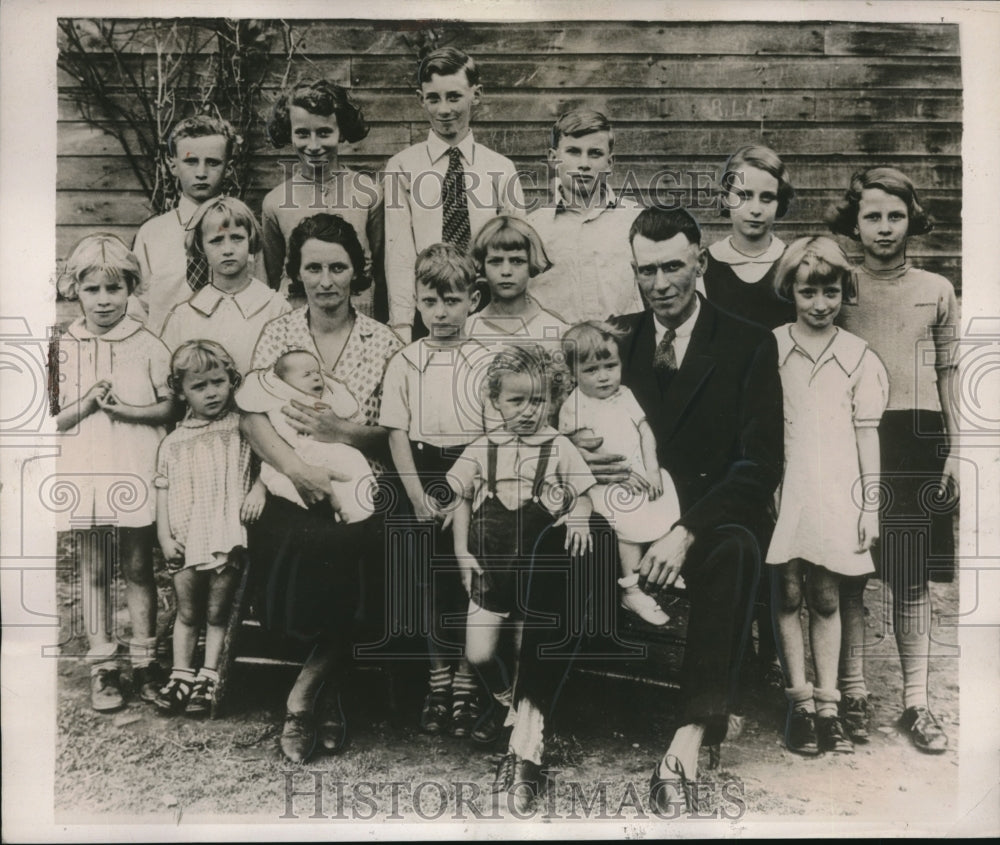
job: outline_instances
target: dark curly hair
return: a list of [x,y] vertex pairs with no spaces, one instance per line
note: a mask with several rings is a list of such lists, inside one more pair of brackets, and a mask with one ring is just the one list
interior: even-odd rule
[[919,202],[915,187],[910,179],[897,169],[885,165],[854,173],[842,201],[831,208],[825,217],[832,233],[843,235],[856,241],[860,239],[857,229],[861,196],[864,189],[879,189],[904,201],[908,210],[908,236],[927,234],[933,230],[934,221]]
[[314,239],[342,246],[350,258],[354,271],[350,286],[351,292],[355,294],[367,289],[371,284],[371,278],[365,272],[366,263],[364,250],[352,225],[339,215],[322,212],[308,217],[299,222],[289,236],[286,269],[289,278],[300,283],[301,257],[302,248],[306,241]]
[[341,140],[354,144],[366,137],[369,130],[360,107],[351,99],[346,89],[325,79],[305,79],[281,95],[275,103],[266,127],[267,136],[275,147],[284,147],[291,143],[290,106],[296,106],[306,109],[310,114],[335,117]]

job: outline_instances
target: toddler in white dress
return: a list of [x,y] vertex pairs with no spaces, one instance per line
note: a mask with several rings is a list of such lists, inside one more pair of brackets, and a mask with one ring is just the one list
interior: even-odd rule
[[563,349],[569,369],[575,374],[576,386],[560,408],[559,431],[567,435],[582,431],[603,439],[602,450],[624,456],[631,470],[631,478],[624,482],[592,487],[589,492],[594,508],[608,520],[617,533],[621,573],[620,605],[654,626],[664,626],[670,619],[652,597],[640,589],[638,571],[641,558],[651,542],[664,535],[680,516],[679,504],[672,480],[658,464],[655,437],[645,415],[631,391],[621,384],[622,369],[618,346],[618,333],[608,323],[589,321],[571,327],[563,337]]

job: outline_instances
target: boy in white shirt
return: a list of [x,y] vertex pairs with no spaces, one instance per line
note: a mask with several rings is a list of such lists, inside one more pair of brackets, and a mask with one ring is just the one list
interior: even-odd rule
[[189,259],[185,246],[186,229],[199,205],[221,194],[237,140],[236,132],[227,121],[209,116],[197,116],[181,120],[172,129],[166,139],[167,161],[171,173],[177,180],[181,193],[176,207],[146,221],[137,232],[132,250],[139,261],[142,281],[136,296],[148,313],[145,327],[158,336],[169,311],[209,282],[209,271],[206,263]]
[[552,262],[551,268],[532,280],[530,294],[542,307],[554,313],[570,325],[644,310],[632,269],[632,256],[628,246],[628,231],[641,208],[633,201],[617,194],[606,184],[613,165],[614,132],[606,116],[595,110],[575,109],[562,115],[553,126],[548,158],[555,174],[549,201],[529,215],[527,220],[538,233]]
[[405,342],[428,334],[415,307],[414,267],[418,254],[434,243],[447,242],[464,252],[477,229],[498,213],[523,214],[525,205],[514,164],[509,159],[476,142],[470,128],[471,110],[481,102],[482,92],[476,62],[459,49],[448,47],[433,51],[419,64],[417,95],[431,125],[427,140],[407,148],[390,159],[385,171],[386,276],[389,304],[389,324]]

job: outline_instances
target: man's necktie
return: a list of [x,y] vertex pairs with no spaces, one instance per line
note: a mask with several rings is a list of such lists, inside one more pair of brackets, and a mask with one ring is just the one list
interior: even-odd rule
[[464,170],[462,164],[460,150],[452,146],[449,150],[449,162],[443,185],[443,194],[442,239],[463,251],[467,249],[471,234],[468,206],[464,183]]
[[667,328],[660,342],[657,346],[654,355],[653,366],[655,371],[665,373],[671,373],[677,370],[677,362],[673,344],[676,334],[673,329]]
[[204,256],[188,254],[187,263],[186,276],[187,282],[191,289],[196,292],[208,284],[210,279],[209,269],[207,261]]

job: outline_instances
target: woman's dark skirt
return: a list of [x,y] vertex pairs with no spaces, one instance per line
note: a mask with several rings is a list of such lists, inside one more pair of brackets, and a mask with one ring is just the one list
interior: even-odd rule
[[377,516],[360,523],[347,524],[336,522],[328,502],[324,502],[305,509],[285,499],[269,494],[261,518],[249,528],[249,547],[262,624],[270,631],[306,641],[350,631],[358,611],[362,562]]
[[955,570],[954,527],[958,509],[958,501],[950,501],[941,495],[940,482],[947,452],[947,445],[942,416],[937,412],[916,409],[885,412],[879,427],[881,466],[881,483],[880,538],[872,550],[878,577],[893,583],[924,581],[952,582]]

